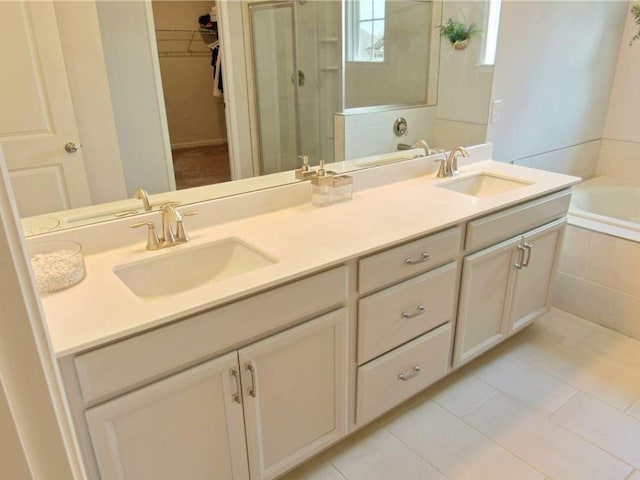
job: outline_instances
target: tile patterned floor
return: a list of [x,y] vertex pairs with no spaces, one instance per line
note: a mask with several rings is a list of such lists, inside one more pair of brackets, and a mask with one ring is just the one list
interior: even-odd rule
[[554,310],[533,326],[335,447],[284,477],[285,480],[440,480],[444,479],[503,480],[533,479],[548,480],[640,480],[640,342],[559,310]]

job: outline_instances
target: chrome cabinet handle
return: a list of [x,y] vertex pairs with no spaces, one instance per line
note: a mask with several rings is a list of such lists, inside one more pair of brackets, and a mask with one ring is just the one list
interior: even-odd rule
[[413,260],[409,258],[406,258],[404,262],[407,265],[414,265],[422,263],[430,260],[431,256],[426,253],[422,253],[420,259],[417,260]]
[[419,375],[423,372],[422,368],[416,365],[412,367],[412,371],[410,374],[406,375],[404,373],[400,373],[397,378],[402,381],[406,381],[411,379]]
[[230,375],[235,378],[236,388],[236,392],[232,396],[233,401],[239,404],[243,403],[242,402],[241,397],[241,390],[240,375],[238,370],[234,368],[230,370]]
[[251,397],[256,398],[257,396],[256,375],[255,367],[251,363],[247,363],[245,366],[248,371],[250,372],[251,376],[251,386],[248,390],[248,393]]
[[523,247],[524,247],[526,255],[526,256],[522,264],[523,267],[528,267],[531,259],[532,245],[528,243],[524,243]]
[[518,269],[522,269],[523,267],[525,248],[522,244],[517,246],[518,252],[518,259],[515,264],[515,268]]
[[427,308],[423,305],[419,304],[416,309],[416,313],[410,314],[406,311],[401,313],[401,317],[405,319],[410,319],[418,316],[426,312]]

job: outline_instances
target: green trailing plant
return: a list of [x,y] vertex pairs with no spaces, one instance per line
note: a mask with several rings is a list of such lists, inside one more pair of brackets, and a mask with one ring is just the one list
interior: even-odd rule
[[477,28],[475,24],[467,25],[461,22],[455,21],[450,18],[445,25],[439,25],[440,33],[441,36],[446,38],[453,44],[467,40],[474,36],[482,33],[481,29]]
[[631,46],[636,40],[640,40],[640,4],[636,4],[631,7],[631,13],[634,18],[635,22],[639,29],[637,33],[633,36],[629,44]]

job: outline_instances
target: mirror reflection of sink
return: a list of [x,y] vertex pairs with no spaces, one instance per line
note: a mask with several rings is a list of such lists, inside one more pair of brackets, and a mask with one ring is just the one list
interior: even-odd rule
[[525,180],[506,177],[485,173],[478,174],[436,184],[437,187],[477,197],[488,197],[500,194],[533,184]]
[[115,267],[114,272],[125,285],[136,295],[144,300],[150,300],[186,291],[207,284],[225,280],[264,267],[274,264],[278,261],[235,237],[188,248],[172,247],[155,257]]

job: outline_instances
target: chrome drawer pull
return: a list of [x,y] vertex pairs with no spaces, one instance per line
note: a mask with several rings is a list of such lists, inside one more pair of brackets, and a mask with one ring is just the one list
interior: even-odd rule
[[531,259],[532,245],[528,243],[524,243],[523,247],[526,251],[526,257],[522,263],[523,268],[524,267],[528,267]]
[[430,260],[431,256],[426,253],[422,253],[420,259],[418,260],[413,260],[409,258],[406,258],[404,262],[407,265],[414,265],[422,263]]
[[401,317],[405,319],[410,319],[418,316],[426,312],[427,308],[423,305],[421,304],[419,305],[418,305],[415,313],[411,314],[407,312],[402,312]]
[[252,363],[247,363],[245,366],[248,371],[250,372],[251,376],[251,386],[248,390],[248,393],[251,397],[256,398],[257,396],[257,390],[256,381],[255,374],[256,376],[255,368]]
[[419,375],[423,372],[422,368],[416,365],[412,368],[412,373],[406,375],[402,373],[399,374],[397,378],[402,381],[406,381],[411,379]]
[[518,259],[514,265],[516,269],[522,269],[524,260],[525,247],[521,245],[517,245],[518,253]]
[[236,386],[236,392],[232,396],[233,401],[239,404],[243,403],[242,402],[241,397],[240,398],[241,392],[240,375],[238,370],[234,368],[230,370],[230,375],[235,378]]

